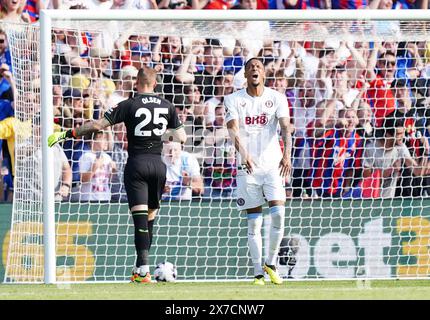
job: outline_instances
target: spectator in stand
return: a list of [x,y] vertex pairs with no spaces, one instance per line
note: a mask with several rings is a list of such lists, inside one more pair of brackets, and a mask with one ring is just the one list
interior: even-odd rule
[[200,0],[200,5],[199,3],[200,9],[203,5],[203,9],[207,9],[224,10],[231,9],[235,2],[235,0]]
[[[370,7],[374,0],[354,0],[350,1],[336,0],[332,0],[331,2],[331,6],[327,7],[330,9],[366,9],[369,5],[369,1],[370,3]],[[375,7],[371,7],[369,8],[373,8]]]
[[9,69],[9,67],[7,64],[4,64],[0,65],[0,99],[5,100],[7,100],[11,102],[13,107],[15,89],[15,85],[14,78],[12,74]]
[[185,105],[187,108],[192,110],[194,117],[194,126],[204,127],[204,126],[208,111],[206,106],[204,105],[201,93],[198,86],[194,85],[190,85],[185,87],[184,91],[185,95]]
[[28,14],[30,19],[31,23],[33,23],[37,22],[39,18],[39,14],[41,10],[45,9],[44,1],[40,0],[26,0],[26,3],[23,12]]
[[333,1],[327,0],[275,0],[273,1],[269,1],[269,8],[272,9],[364,9],[368,8],[372,9],[376,9],[378,4],[372,6],[373,1],[361,0],[352,0],[348,1],[334,0]]
[[[289,106],[291,110],[290,114],[292,117],[292,107],[294,103],[294,94],[295,94],[292,90],[296,88],[304,88],[304,71],[302,58],[300,56],[297,52],[296,46],[293,42],[293,48],[292,48],[289,56],[285,58],[281,57],[280,59],[285,59],[285,63],[276,70],[274,74],[274,89],[281,93],[286,95],[289,102]],[[288,75],[287,77],[287,72],[292,72]]]
[[186,9],[190,9],[192,8],[188,5],[188,1],[184,0],[161,0],[159,4],[158,5],[159,9],[171,9],[175,10]]
[[361,100],[361,97],[364,93],[364,88],[356,88],[355,78],[351,81],[348,77],[348,73],[346,68],[344,64],[338,64],[333,70],[331,75],[333,88],[333,98],[338,100],[341,104],[347,108],[352,108],[356,110]]
[[391,0],[372,0],[371,3],[371,9],[379,9],[388,10],[392,9],[393,5],[393,1]]
[[198,75],[196,78],[195,83],[196,84],[203,87],[203,91],[202,91],[204,102],[215,95],[215,80],[218,74],[222,74],[224,61],[223,48],[219,40],[215,39],[211,39],[206,46],[204,52],[205,56],[203,73]]
[[110,187],[112,174],[116,172],[116,164],[106,152],[108,145],[106,133],[102,132],[97,132],[92,135],[91,144],[91,150],[84,152],[79,160],[79,168],[81,176],[81,182],[79,200],[82,201],[110,201],[111,197],[111,192]]
[[380,194],[382,198],[391,198],[395,197],[396,187],[400,172],[403,162],[405,167],[410,168],[414,176],[420,176],[428,174],[428,169],[419,165],[411,156],[407,147],[403,142],[405,133],[404,122],[404,118],[396,118],[391,115],[385,118],[380,128],[376,129],[376,139],[367,144],[364,152],[363,175],[364,178],[371,176],[374,170],[380,170],[381,182]]
[[158,8],[157,1],[155,0],[113,0],[110,9],[118,9],[137,10],[159,9]]
[[429,9],[428,6],[428,0],[393,0],[392,5],[392,9]]
[[124,67],[132,64],[131,57],[132,49],[139,46],[138,35],[125,32],[118,38],[114,42],[114,49],[113,56],[115,60],[114,67],[115,70],[120,69]]
[[378,53],[381,49],[380,44],[375,43],[375,46],[369,58],[369,60],[366,78],[369,82],[369,88],[367,91],[367,97],[374,113],[376,127],[381,127],[382,123],[384,120],[385,116],[391,113],[395,110],[395,99],[394,94],[390,87],[391,84],[394,79],[396,68],[396,57],[394,53],[390,51],[386,51],[382,55],[378,57]]
[[[14,116],[14,96],[16,96],[15,83],[14,78],[7,64],[2,64],[0,67],[0,121]],[[14,153],[14,146],[11,146],[10,138],[6,132],[5,135],[5,140],[0,140],[0,152],[2,155],[2,161],[0,167],[4,188],[4,199],[7,200],[10,192],[13,188],[13,173]],[[8,131],[12,134],[14,134],[14,130],[9,125]]]
[[0,4],[0,21],[2,20],[6,22],[20,22],[31,23],[31,18],[27,12],[23,12],[25,4],[26,3],[19,0],[1,0]]
[[336,120],[336,100],[330,100],[328,101],[324,100],[318,104],[316,114],[316,119],[313,125],[309,125],[307,135],[311,150],[311,171],[312,187],[314,195],[325,197],[334,197],[349,196],[351,186],[354,174],[354,161],[359,160],[356,156],[356,153],[361,146],[360,141],[360,137],[356,134],[355,129],[358,123],[358,120],[354,109],[344,109],[339,112],[339,118]]
[[62,89],[60,85],[53,85],[53,100],[54,118],[54,122],[58,125],[62,127],[63,127],[64,122],[63,113],[63,104]]
[[214,198],[225,198],[232,197],[236,182],[234,178],[236,174],[235,155],[235,150],[232,144],[227,130],[225,124],[225,110],[222,103],[215,108],[215,120],[211,124],[205,134],[205,153],[206,153],[203,164],[203,173],[206,190],[205,191],[205,197]]
[[293,197],[298,197],[302,196],[303,191],[306,190],[306,194],[310,196],[308,173],[309,175],[310,163],[310,151],[306,144],[306,132],[308,124],[314,120],[315,120],[315,109],[316,105],[315,92],[315,86],[313,81],[306,80],[303,86],[296,89],[292,110],[295,130],[293,138],[293,177],[292,181],[293,191]]
[[117,1],[111,0],[87,0],[85,3],[85,5],[88,9],[93,10],[106,10],[111,9],[114,2],[117,2],[117,5],[121,5],[119,4],[126,2],[123,0],[115,0]]
[[[42,188],[42,157],[40,123],[40,117],[38,116],[33,118],[31,129],[32,129],[32,137],[25,140],[25,153],[23,156],[23,167],[30,168],[34,171],[35,178],[31,179],[24,179],[22,189],[26,194],[26,199],[29,198],[39,202],[42,198],[43,189]],[[67,158],[61,146],[58,144],[52,148],[53,152],[53,168],[50,168],[50,172],[54,177],[54,184],[55,200],[60,201],[67,200],[69,197],[71,189],[72,177],[72,171]],[[23,152],[23,146],[21,146],[21,152]]]
[[356,189],[361,181],[362,173],[362,165],[365,139],[362,138],[358,132],[357,127],[359,123],[357,112],[354,108],[346,108],[339,111],[340,124],[344,126],[339,129],[339,135],[340,145],[342,145],[346,148],[345,159],[343,165],[343,171],[342,175],[339,179],[339,185],[342,189],[342,197],[359,197],[359,195],[354,193],[354,189]]
[[26,139],[31,135],[31,124],[28,124],[28,122],[20,123],[14,116],[10,116],[5,118],[0,121],[0,139],[3,139],[2,146],[3,151],[2,154],[3,157],[1,167],[1,175],[3,179],[3,185],[6,186],[7,191],[4,195],[4,199],[7,200],[9,195],[9,190],[13,188],[13,181],[15,174],[15,134],[19,135],[20,137]]
[[[91,71],[91,85],[86,93],[92,99],[94,106],[97,106],[96,110],[99,117],[103,115],[106,110],[111,107],[112,103],[110,96],[115,90],[115,84],[111,79],[113,74],[112,65],[112,59],[109,51],[105,49],[95,47],[90,49],[89,56]],[[92,110],[89,115],[89,118],[93,118]]]
[[396,78],[407,79],[414,79],[419,77],[424,67],[423,59],[421,58],[420,53],[417,42],[400,42],[397,52],[397,63]]
[[[318,101],[324,99],[336,99],[335,90],[340,90],[335,86],[337,85],[343,86],[340,82],[334,83],[332,76],[335,76],[335,80],[337,80],[335,75],[340,73],[335,71],[339,61],[337,54],[337,49],[332,45],[325,45],[320,49],[319,54],[319,63],[316,75],[317,85],[318,85],[316,93],[317,95],[316,97]],[[341,96],[343,93],[341,91]]]
[[[3,189],[3,200],[8,201],[11,192],[13,187],[12,164],[12,157],[9,150],[7,139],[5,140],[0,140],[0,175],[2,179]],[[0,99],[0,121],[14,116],[14,111],[11,101],[4,99]]]
[[347,58],[345,62],[345,66],[347,73],[349,84],[350,87],[359,89],[364,87],[364,78],[366,71],[368,58],[369,58],[369,42],[359,42],[345,41],[345,46],[348,50],[351,55]]
[[68,30],[56,30],[54,33],[56,41],[56,53],[53,58],[54,59],[53,63],[59,64],[61,74],[68,74],[70,75],[81,71],[81,69],[89,68],[88,60],[82,56],[89,50],[87,46],[83,45],[82,41],[81,34],[77,32]]
[[363,100],[361,100],[358,107],[357,114],[358,119],[359,123],[357,127],[357,132],[361,138],[369,138],[373,136],[372,118],[373,114],[371,108],[369,104]]
[[128,145],[126,128],[124,123],[118,123],[113,128],[113,136],[112,149],[109,153],[116,164],[117,169],[116,172],[112,178],[112,186],[111,188],[112,196],[111,200],[113,201],[117,200],[121,202],[127,202],[127,197],[124,185],[123,183],[124,179],[124,169],[127,161],[128,155],[127,151]]
[[[186,146],[186,150],[198,156],[199,151],[199,146],[202,146],[202,142],[204,138],[204,130],[206,122],[207,108],[203,103],[201,94],[198,86],[194,85],[190,85],[184,87],[184,96],[179,95],[177,96],[176,107],[179,118],[184,125],[188,137]],[[182,99],[184,101],[177,101]]]
[[[82,125],[87,118],[85,117],[84,108],[84,97],[80,90],[76,89],[69,89],[64,92],[63,98],[64,104],[62,111],[61,127],[66,128],[70,128]],[[72,168],[73,179],[72,184],[72,192],[79,192],[77,188],[80,182],[79,160],[84,152],[91,149],[89,142],[81,138],[79,139],[68,140],[63,143],[63,148]]]
[[6,64],[8,66],[10,71],[12,71],[12,60],[10,51],[8,45],[6,33],[4,30],[0,29],[0,65]]
[[64,104],[62,112],[63,117],[63,121],[62,126],[65,128],[73,128],[78,125],[82,125],[82,124],[86,118],[84,111],[84,99],[83,95],[81,91],[77,89],[68,89],[63,93],[64,100]]
[[161,83],[161,87],[156,89],[161,91],[166,99],[173,102],[176,86],[179,84],[180,89],[183,85],[177,82],[175,75],[183,62],[183,56],[182,39],[179,37],[170,36],[168,37],[159,37],[153,49],[153,62],[162,65],[163,71],[160,81]]
[[186,151],[181,150],[181,145],[176,142],[169,142],[164,144],[163,151],[163,161],[166,165],[167,169],[166,180],[166,184],[163,195],[163,200],[190,200],[195,196],[200,197],[204,191],[203,179],[200,173],[200,167],[195,157]]
[[132,66],[138,69],[142,68],[143,66],[152,67],[153,62],[152,61],[152,52],[151,50],[144,47],[133,47],[131,50],[131,60]]
[[210,126],[214,122],[216,117],[215,110],[219,105],[223,103],[224,96],[233,93],[234,89],[233,83],[234,79],[234,75],[233,71],[225,71],[221,74],[215,78],[215,95],[204,102],[207,108],[206,124]]
[[239,1],[231,0],[192,0],[192,9],[219,9],[223,10],[232,9],[246,9],[250,10],[259,9],[269,9],[269,0],[237,0]]
[[204,47],[200,43],[196,43],[192,42],[189,46],[185,47],[184,52],[185,57],[182,64],[178,69],[175,75],[175,80],[181,83],[185,84],[189,84],[194,83],[196,78],[195,75],[202,72],[197,64],[198,63],[197,59],[204,54]]
[[[15,144],[16,138],[24,145],[26,144],[30,146],[35,145],[32,141],[33,137],[33,133],[32,129],[34,121],[39,118],[38,114],[40,111],[40,103],[37,98],[39,95],[32,91],[24,93],[21,113],[21,120],[13,116],[13,111],[10,104],[2,105],[2,109],[4,118],[0,122],[0,139],[4,139],[6,143],[3,143],[2,149],[5,150],[6,145],[9,157],[8,160],[9,161],[7,169],[11,175],[8,179],[9,186],[13,186],[13,178],[15,175]],[[2,175],[7,175],[4,169],[2,171]]]
[[[417,115],[417,108],[413,107],[410,90],[405,79],[396,79],[392,84],[393,91],[395,89],[396,105],[396,111],[391,115],[396,118],[404,120],[405,136],[404,142],[411,156],[420,166],[427,167],[430,150],[429,142],[426,136],[428,135],[426,127],[427,119]],[[396,195],[405,197],[416,196],[422,196],[424,191],[428,186],[427,177],[420,177],[422,176],[413,177],[411,169],[402,167],[399,173],[398,187],[396,191]]]
[[134,89],[138,71],[134,66],[128,65],[121,69],[119,73],[119,78],[116,85],[116,91],[112,94],[112,99],[113,107],[119,103],[124,100],[128,99],[133,93],[133,89]]
[[94,47],[89,49],[89,56],[91,72],[91,77],[93,81],[98,81],[104,79],[110,79],[112,75],[112,68],[111,53],[107,50],[102,48]]
[[228,48],[224,46],[223,50],[224,56],[223,71],[231,71],[236,74],[243,68],[244,64],[245,58],[248,54],[246,47],[240,40],[235,40],[234,47],[228,47]]
[[305,0],[280,0],[272,1],[274,0],[270,1],[269,2],[269,9],[306,9],[307,7],[307,1]]
[[238,0],[238,5],[240,9],[251,10],[256,10],[258,7],[258,1],[256,0]]
[[85,2],[85,0],[45,0],[43,1],[46,9],[70,9],[70,7],[77,5],[81,5],[82,7],[82,2]]
[[70,116],[70,112],[74,112],[72,102],[81,103],[73,100],[82,100],[82,108],[78,105],[78,116],[83,109],[83,119],[99,119],[107,108],[113,105],[113,95],[115,88],[113,81],[106,79],[101,80],[101,87],[96,87],[97,83],[92,86],[88,77],[83,74],[76,74],[72,76],[70,83],[71,88],[64,92],[65,101],[69,106],[69,110],[66,111],[66,115]]

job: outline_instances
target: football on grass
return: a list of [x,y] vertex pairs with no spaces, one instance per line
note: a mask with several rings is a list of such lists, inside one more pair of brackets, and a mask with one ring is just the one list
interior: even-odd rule
[[155,280],[158,282],[172,282],[176,281],[177,276],[177,272],[176,268],[172,263],[168,262],[162,262],[157,265],[155,270],[154,273]]

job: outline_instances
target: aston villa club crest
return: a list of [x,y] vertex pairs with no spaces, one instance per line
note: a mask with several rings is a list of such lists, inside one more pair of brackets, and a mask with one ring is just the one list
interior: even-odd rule
[[269,100],[265,102],[265,105],[268,109],[269,108],[273,107],[273,101]]

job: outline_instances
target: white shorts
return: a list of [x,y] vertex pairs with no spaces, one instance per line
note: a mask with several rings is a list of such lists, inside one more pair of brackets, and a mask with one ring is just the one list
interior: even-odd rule
[[274,169],[266,170],[260,169],[256,169],[253,174],[249,174],[244,170],[238,170],[236,179],[237,185],[237,206],[238,210],[244,210],[258,207],[262,205],[267,201],[272,201],[277,200],[282,201],[286,201],[286,194],[284,184],[284,180],[280,175],[280,169]]

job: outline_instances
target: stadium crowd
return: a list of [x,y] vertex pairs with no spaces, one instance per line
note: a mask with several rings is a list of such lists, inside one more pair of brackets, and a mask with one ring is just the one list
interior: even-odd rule
[[[293,130],[293,175],[286,182],[287,197],[386,198],[430,195],[430,143],[430,41],[396,42],[355,42],[330,39],[323,41],[228,41],[224,39],[190,39],[171,36],[159,37],[137,34],[106,35],[55,28],[52,34],[53,86],[55,130],[72,128],[89,120],[101,118],[105,111],[133,95],[137,73],[143,65],[159,70],[157,92],[173,103],[187,131],[188,141],[185,146],[166,142],[163,152],[163,160],[167,167],[167,181],[163,199],[220,198],[234,197],[236,168],[234,147],[230,140],[225,124],[224,96],[244,87],[243,65],[252,56],[259,56],[265,65],[267,86],[287,95]],[[127,140],[125,127],[117,124],[113,129],[80,139],[70,140],[55,148],[55,176],[58,200],[85,201],[126,201],[122,175],[127,157]],[[280,1],[250,0],[227,1],[219,0],[113,0],[109,1],[93,0],[1,0],[0,20],[14,22],[37,23],[40,8],[99,9],[358,9],[363,8],[386,9],[411,9],[428,8],[428,1],[400,0],[313,1],[295,0]],[[11,55],[5,30],[0,30],[0,118],[2,201],[10,201],[13,195],[15,131],[26,124],[14,118],[14,103],[19,100],[27,105],[40,106],[40,80],[34,78],[30,89],[18,100]],[[40,66],[34,62],[31,72],[38,75]],[[30,125],[35,128],[34,117],[29,117]]]

